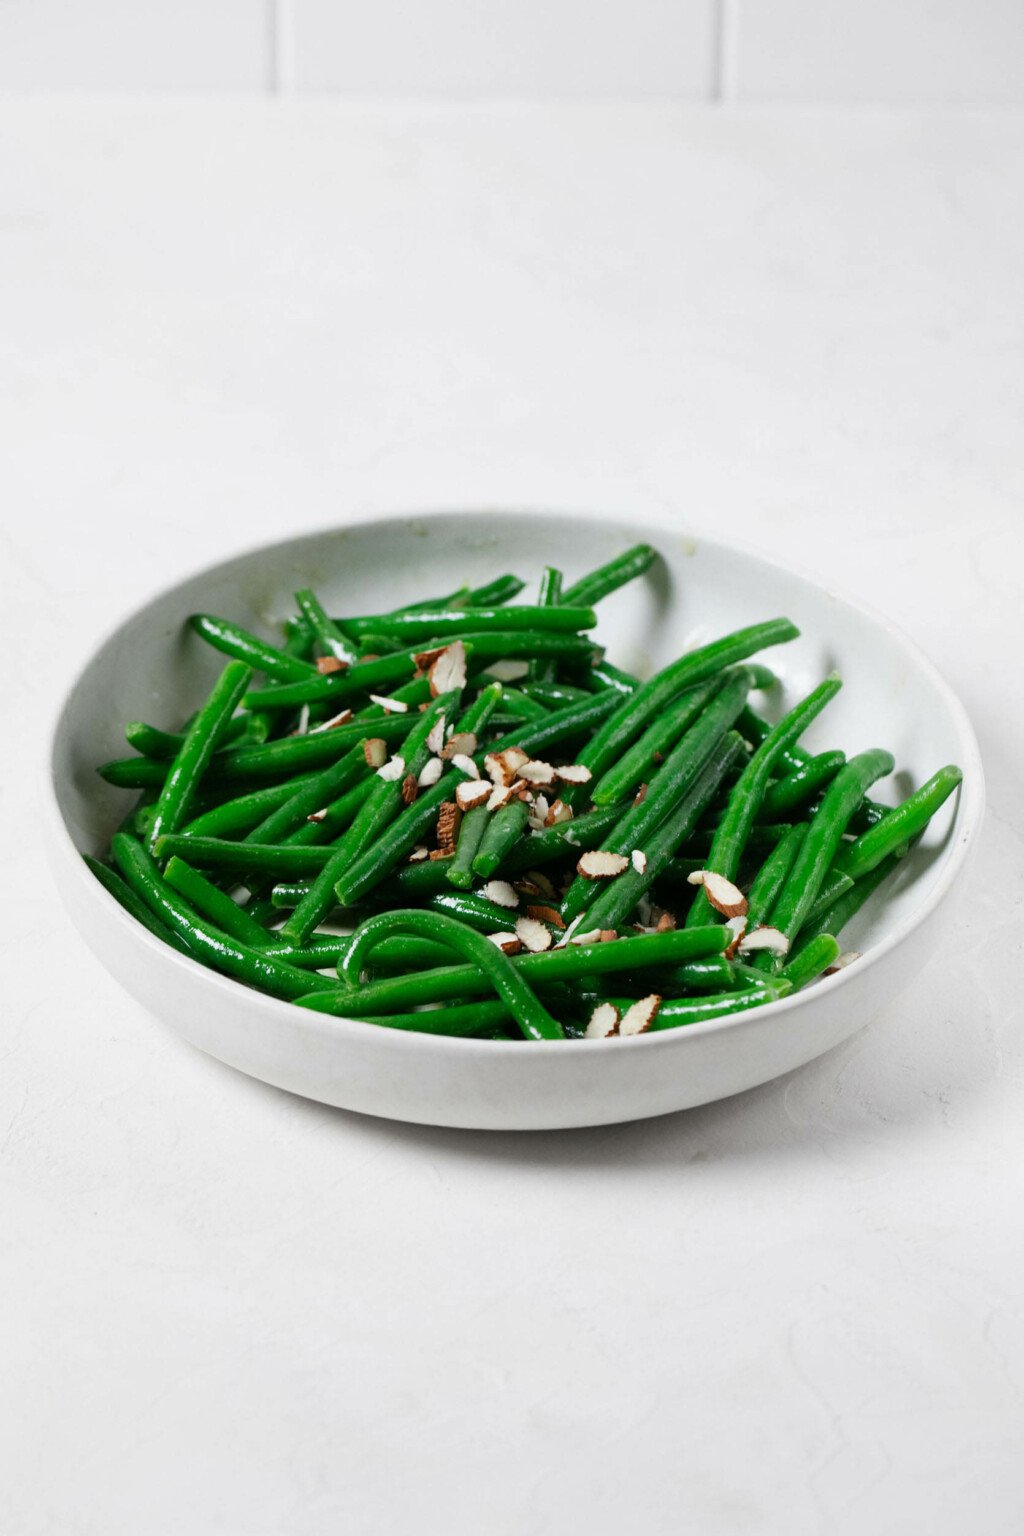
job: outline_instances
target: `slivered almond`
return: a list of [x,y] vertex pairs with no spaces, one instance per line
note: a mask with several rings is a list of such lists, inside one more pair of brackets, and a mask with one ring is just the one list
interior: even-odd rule
[[461,810],[466,811],[488,803],[492,793],[492,787],[488,781],[472,780],[461,781],[455,788],[456,802]]
[[297,725],[293,735],[303,735],[307,733],[309,729],[310,711],[309,703],[304,703],[301,708]]
[[317,672],[321,675],[330,675],[348,670],[349,662],[335,656],[322,656],[317,658],[316,663]]
[[470,779],[479,780],[481,776],[473,758],[463,753],[455,753],[450,759],[454,768],[466,774]]
[[477,751],[477,738],[474,732],[453,732],[439,754],[446,760],[453,760],[456,756],[461,754],[470,757]]
[[315,823],[319,823],[326,819],[328,813],[327,808],[323,808],[305,817],[308,822]]
[[384,709],[385,713],[408,713],[409,706],[407,702],[370,693],[369,698],[372,703]]
[[556,799],[550,807],[545,820],[545,826],[548,827],[571,820],[573,816],[572,808],[566,804],[560,799]]
[[574,933],[570,938],[569,942],[574,945],[585,945],[601,943],[601,930],[596,928],[582,932]]
[[443,764],[441,758],[437,756],[431,756],[421,770],[417,780],[418,786],[422,788],[430,787],[438,781],[443,771]]
[[550,930],[542,923],[532,918],[524,916],[519,918],[515,925],[515,933],[525,949],[532,953],[538,953],[548,950],[552,944],[552,936]]
[[351,708],[345,708],[329,719],[318,724],[312,729],[311,734],[325,731],[336,728],[349,722],[353,717]]
[[789,940],[780,930],[769,925],[761,925],[744,934],[739,943],[739,953],[766,951],[779,955],[787,954],[790,947]]
[[455,802],[447,801],[441,804],[436,829],[436,839],[440,850],[454,854],[463,812]]
[[483,898],[503,907],[510,908],[516,908],[519,904],[519,897],[511,884],[503,880],[494,879],[489,881],[481,887],[479,893]]
[[633,1036],[647,1031],[653,1023],[661,1004],[662,998],[656,994],[651,994],[633,1003],[619,1021],[619,1035],[624,1036]]
[[704,869],[691,872],[687,877],[688,883],[702,886],[711,905],[724,916],[731,918],[745,915],[748,910],[747,899],[735,884],[723,876],[713,871]]
[[429,668],[429,683],[431,695],[435,697],[453,690],[462,690],[466,683],[466,652],[462,640],[457,640],[442,649]]
[[377,770],[377,776],[388,782],[400,780],[405,772],[405,761],[401,756],[396,755]]
[[585,914],[580,914],[571,921],[557,942],[555,948],[562,948],[571,942],[576,931],[579,928]]
[[591,781],[592,774],[590,769],[580,764],[559,766],[555,771],[558,779],[567,784],[585,784]]
[[611,1003],[605,1002],[597,1005],[593,1011],[584,1032],[584,1038],[595,1039],[607,1038],[615,1034],[619,1026],[620,1015],[618,1009]]
[[445,716],[441,713],[432,725],[425,744],[427,748],[432,754],[439,755],[444,751]]
[[416,776],[410,772],[403,780],[401,794],[403,803],[407,805],[411,805],[417,797],[419,787]]
[[518,771],[518,776],[524,779],[530,785],[541,787],[547,787],[553,783],[555,776],[555,771],[552,765],[540,760],[529,759],[521,765]]
[[565,923],[560,913],[553,907],[542,904],[536,904],[526,906],[526,915],[553,926],[561,930],[565,929]]
[[417,863],[427,860],[429,856],[429,849],[424,846],[417,846],[409,853],[407,862],[412,863]]
[[645,873],[647,866],[647,855],[641,849],[633,849],[630,855],[630,861],[635,872],[642,875]]
[[839,955],[833,964],[825,969],[823,973],[826,977],[837,973],[844,969],[855,961],[861,958],[861,953],[856,951],[850,951]]
[[546,796],[538,792],[534,798],[529,811],[528,824],[532,830],[543,830],[547,823],[547,818],[550,812],[550,808]]
[[485,757],[484,768],[494,784],[508,786],[517,778],[520,767],[529,761],[528,755],[519,748],[511,747],[497,754],[491,753]]
[[429,851],[429,860],[434,861],[452,857],[453,849],[447,848],[439,848]]
[[724,927],[733,935],[724,953],[725,958],[731,960],[735,957],[737,950],[745,932],[747,924],[746,916],[740,916],[726,920]]
[[586,879],[608,879],[621,874],[629,865],[629,860],[622,855],[601,850],[593,850],[583,854],[577,864],[577,872]]
[[364,756],[368,766],[378,769],[382,767],[387,760],[387,743],[381,738],[371,738],[363,743]]
[[488,939],[507,955],[518,954],[522,949],[522,942],[515,932],[498,932],[487,935]]

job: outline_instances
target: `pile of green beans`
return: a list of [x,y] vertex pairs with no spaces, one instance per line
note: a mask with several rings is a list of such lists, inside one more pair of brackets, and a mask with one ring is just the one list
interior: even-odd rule
[[809,751],[800,740],[842,686],[833,674],[769,723],[752,705],[750,695],[779,689],[760,653],[799,634],[786,617],[762,620],[686,653],[643,681],[609,661],[594,636],[598,603],[657,566],[657,552],[640,544],[572,582],[547,565],[533,594],[515,573],[375,614],[339,614],[303,587],[277,641],[215,614],[186,616],[190,644],[206,643],[227,659],[209,694],[185,723],[128,722],[124,735],[132,753],[97,770],[109,784],[142,794],[125,812],[105,858],[85,860],[105,889],[155,939],[235,980],[306,1008],[387,1028],[483,1039],[549,1041],[659,1031],[743,1012],[787,996],[843,965],[841,931],[888,878],[962,779],[958,767],[946,765],[896,807],[866,797],[896,765],[884,747]]

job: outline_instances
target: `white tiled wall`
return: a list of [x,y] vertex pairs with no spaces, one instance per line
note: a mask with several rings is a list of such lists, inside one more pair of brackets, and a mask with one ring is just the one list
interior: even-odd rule
[[280,92],[441,97],[621,97],[858,103],[1024,103],[1024,0],[0,0],[0,91]]

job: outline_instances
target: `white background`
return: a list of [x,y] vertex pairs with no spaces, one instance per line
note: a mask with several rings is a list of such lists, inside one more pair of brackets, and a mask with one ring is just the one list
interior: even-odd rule
[[1006,104],[1024,102],[1024,7],[1019,0],[369,0],[33,0],[0,0],[0,90],[334,93],[424,97],[629,98],[778,102]]
[[[0,1528],[6,1536],[406,1536],[620,1536],[956,1536],[1021,1530],[1024,1360],[1020,970],[1024,327],[1021,323],[1023,116],[1001,105],[1017,88],[1019,6],[750,4],[714,11],[647,5],[543,8],[546,50],[523,49],[517,92],[737,95],[744,104],[395,105],[273,100],[9,101],[0,105],[0,718],[3,722],[0,1061]],[[973,713],[986,759],[991,809],[955,948],[851,1043],[786,1080],[690,1115],[597,1131],[521,1137],[445,1132],[363,1120],[278,1094],[206,1060],[157,1027],[106,977],[69,927],[40,858],[34,808],[49,713],[62,687],[114,616],[175,577],[250,543],[369,510],[495,501],[676,510],[681,528],[736,534],[895,615],[940,665]],[[347,7],[27,5],[0,3],[0,75],[7,86],[209,92],[352,88]],[[423,56],[395,40],[397,10],[364,8],[358,81],[428,95],[511,89],[510,61],[534,6],[496,11],[502,50],[473,51],[462,7],[440,5]],[[800,105],[808,96],[905,103],[894,111]]]

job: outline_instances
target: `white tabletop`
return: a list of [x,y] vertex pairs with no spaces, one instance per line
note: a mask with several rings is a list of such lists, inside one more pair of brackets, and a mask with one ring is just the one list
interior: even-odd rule
[[[1005,1533],[1021,1529],[1024,1366],[1020,958],[1024,339],[1022,324],[1024,116],[611,108],[408,108],[231,104],[6,103],[0,110],[0,391],[2,395],[3,810],[2,1347],[0,1527],[8,1536],[553,1535],[715,1536]],[[957,948],[849,1044],[787,1079],[698,1112],[610,1129],[527,1136],[456,1133],[363,1119],[286,1096],[207,1060],[156,1025],[107,977],[70,927],[39,857],[33,807],[45,719],[57,691],[113,617],[168,580],[248,544],[374,509],[491,502],[677,509],[681,527],[734,533],[895,615],[947,674],[973,714],[987,762],[991,809]]]

